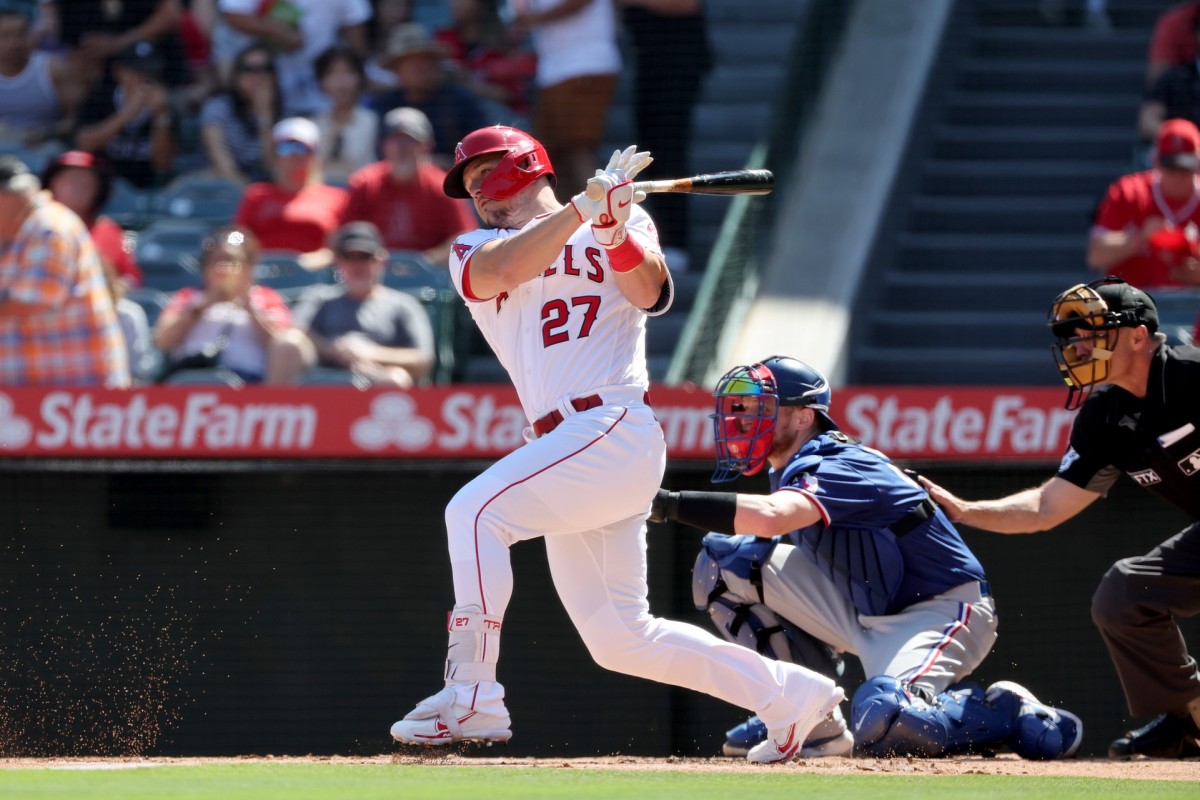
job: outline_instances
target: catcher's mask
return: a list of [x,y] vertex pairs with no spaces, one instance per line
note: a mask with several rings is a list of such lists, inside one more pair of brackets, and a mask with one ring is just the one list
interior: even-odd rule
[[[1157,312],[1150,296],[1118,278],[1109,276],[1087,284],[1077,284],[1056,297],[1049,312],[1048,323],[1056,340],[1051,350],[1064,381],[1069,388],[1065,408],[1072,410],[1080,406],[1095,386],[1107,380],[1110,372],[1110,362],[1117,345],[1120,328],[1146,325],[1152,334],[1157,330]],[[1081,350],[1080,344],[1091,345]]]
[[504,200],[513,196],[543,175],[548,175],[552,187],[556,184],[556,177],[546,150],[538,140],[521,130],[506,126],[497,125],[472,131],[455,148],[455,163],[444,178],[443,189],[445,194],[453,198],[469,199],[470,195],[464,186],[463,173],[472,161],[481,156],[496,153],[504,153],[503,158],[494,165],[480,184],[480,193],[491,200]]
[[715,391],[716,409],[713,415],[717,467],[712,477],[712,482],[734,481],[739,475],[754,475],[763,469],[771,449],[779,406],[807,406],[815,410],[821,430],[837,429],[837,425],[828,414],[831,401],[831,392],[827,381],[819,371],[804,362],[784,356],[773,356],[757,364],[732,368],[719,380]]

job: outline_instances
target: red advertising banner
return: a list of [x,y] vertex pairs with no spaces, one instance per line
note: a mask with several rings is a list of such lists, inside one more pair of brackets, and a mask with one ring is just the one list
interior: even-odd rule
[[[406,391],[383,390],[361,391],[339,387],[306,387],[302,389],[189,387],[112,390],[0,388],[0,457],[87,458],[498,458],[524,444],[522,432],[528,425],[512,388],[505,386],[465,385]],[[1000,458],[1056,462],[1066,448],[1074,413],[1062,410],[1062,389],[1022,388],[851,387],[835,391],[833,415],[847,431],[895,459],[973,461]],[[673,459],[712,460],[711,394],[697,389],[654,387],[650,396]]]

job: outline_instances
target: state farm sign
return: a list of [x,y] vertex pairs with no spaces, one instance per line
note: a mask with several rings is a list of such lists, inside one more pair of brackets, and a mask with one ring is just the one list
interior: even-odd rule
[[[522,445],[527,421],[511,387],[465,386],[406,392],[319,387],[297,389],[155,388],[134,390],[0,389],[0,457],[263,458],[499,458]],[[964,461],[997,456],[1056,462],[1065,447],[1073,415],[1060,409],[1061,392],[1038,389],[977,389],[847,388],[836,392],[833,412],[846,430],[897,459],[950,459]],[[707,391],[657,387],[651,392],[655,413],[664,430],[671,459],[712,461],[711,397]]]

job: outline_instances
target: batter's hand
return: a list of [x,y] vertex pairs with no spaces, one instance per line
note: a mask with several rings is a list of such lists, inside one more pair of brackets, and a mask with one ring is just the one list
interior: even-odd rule
[[952,522],[960,522],[964,513],[964,501],[922,475],[916,478]]
[[631,145],[623,151],[615,150],[604,170],[597,172],[598,176],[602,172],[621,171],[628,179],[632,180],[654,160],[648,151],[637,152],[636,145]]

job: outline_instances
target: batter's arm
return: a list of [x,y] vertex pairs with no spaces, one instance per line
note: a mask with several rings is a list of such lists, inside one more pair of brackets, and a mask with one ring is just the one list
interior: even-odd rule
[[1001,498],[990,500],[968,501],[960,498],[922,476],[920,482],[952,521],[982,530],[1007,534],[1032,533],[1051,529],[1075,516],[1099,498],[1100,494],[1084,489],[1056,476],[1041,485]]
[[479,246],[468,261],[469,279],[471,294],[480,299],[487,299],[511,290],[543,273],[557,258],[569,239],[582,224],[573,206],[568,204],[549,215],[538,224],[524,229],[510,237],[490,240]]
[[645,257],[639,266],[628,272],[611,272],[621,293],[631,304],[640,309],[651,309],[658,303],[663,291],[663,287],[668,278],[666,261],[660,254],[646,249]]

